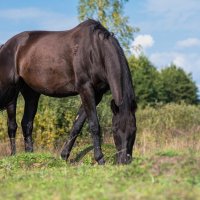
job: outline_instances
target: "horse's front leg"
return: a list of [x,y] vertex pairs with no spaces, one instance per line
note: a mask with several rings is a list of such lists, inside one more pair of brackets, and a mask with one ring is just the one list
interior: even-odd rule
[[94,150],[94,157],[98,164],[103,164],[105,163],[103,154],[101,148],[100,128],[97,115],[96,106],[96,99],[94,90],[90,84],[86,83],[87,84],[82,84],[78,90],[81,97],[82,103],[88,119],[89,125],[91,132],[93,140]]
[[16,117],[16,107],[17,97],[12,103],[8,105],[6,109],[7,109],[7,113],[8,119],[7,118],[8,128],[8,133],[10,141],[11,149],[11,155],[15,155],[16,153],[16,144],[15,140],[17,128]]
[[23,132],[25,147],[25,151],[28,152],[33,152],[33,144],[32,137],[33,123],[35,115],[37,111],[39,96],[40,96],[39,94],[35,92],[31,89],[26,88],[27,89],[23,89],[21,92],[24,98],[25,102],[25,106],[23,118],[21,123]]
[[[82,105],[80,107],[76,118],[71,131],[70,132],[69,138],[67,142],[65,142],[64,146],[61,153],[61,156],[63,160],[67,160],[69,156],[75,142],[85,122],[86,118],[87,117],[84,109]],[[97,96],[96,94],[96,104],[97,106],[102,98],[102,94],[100,93],[99,92]]]

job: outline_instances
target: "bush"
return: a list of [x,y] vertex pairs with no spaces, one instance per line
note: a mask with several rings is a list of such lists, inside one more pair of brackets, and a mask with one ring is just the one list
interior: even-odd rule
[[[137,120],[137,127],[138,127],[136,144],[135,148],[139,151],[143,153],[149,152],[156,148],[163,148],[171,145],[171,147],[181,148],[185,146],[191,149],[193,144],[196,148],[200,148],[197,142],[199,138],[200,122],[200,106],[188,105],[184,103],[178,104],[171,103],[173,104],[159,105],[152,107],[147,107],[143,109],[139,107],[136,114]],[[63,99],[55,99],[42,96],[39,104],[38,111],[35,118],[34,125],[33,135],[35,143],[35,146],[42,148],[54,149],[58,147],[61,148],[69,133],[75,119],[78,109],[80,105],[80,101],[78,97]],[[97,109],[100,121],[101,128],[103,135],[111,141],[112,133],[112,115],[110,105],[111,96],[106,94]],[[8,138],[7,133],[6,112],[0,113],[0,140],[4,141]],[[20,97],[18,102],[17,117],[18,124],[20,125],[20,121],[22,117],[23,109],[23,99]],[[88,126],[86,122],[81,134],[83,139],[90,137]],[[21,127],[18,128],[17,136],[21,138]]]
[[171,104],[167,104],[163,106],[157,106],[153,108],[151,107],[147,107],[144,109],[139,109],[137,113],[137,122],[138,126],[137,139],[136,145],[137,145],[136,149],[140,149],[144,153],[153,151],[153,149],[161,149],[165,148],[183,150],[187,148],[199,150],[200,146],[198,142],[200,138],[199,132],[200,130],[200,106],[188,105],[184,103],[178,104],[173,103]]

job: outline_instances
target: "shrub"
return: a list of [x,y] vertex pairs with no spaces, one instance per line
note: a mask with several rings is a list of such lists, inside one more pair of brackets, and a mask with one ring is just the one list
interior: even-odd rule
[[[136,147],[135,145],[136,150],[145,153],[157,148],[162,148],[166,147],[179,148],[183,147],[200,149],[200,145],[198,144],[200,125],[200,107],[195,105],[188,105],[184,103],[178,104],[171,103],[173,104],[159,105],[152,107],[147,107],[143,109],[139,107],[136,114],[138,131],[137,132]],[[68,136],[77,112],[80,105],[80,101],[78,97],[63,99],[55,99],[42,96],[39,104],[38,111],[35,118],[34,125],[33,135],[35,143],[35,146],[42,148],[49,148],[53,149],[61,147]],[[102,132],[104,136],[109,139],[105,142],[111,142],[112,132],[112,114],[110,108],[111,95],[105,95],[103,100],[97,108]],[[5,141],[8,137],[7,135],[6,112],[2,112],[0,115],[0,140]],[[23,110],[23,101],[20,96],[18,103],[17,116],[17,121],[20,126]],[[82,131],[82,139],[86,138],[90,137],[88,125],[86,123]],[[17,137],[21,137],[21,128],[18,128]],[[84,140],[80,140],[78,141],[84,142]]]

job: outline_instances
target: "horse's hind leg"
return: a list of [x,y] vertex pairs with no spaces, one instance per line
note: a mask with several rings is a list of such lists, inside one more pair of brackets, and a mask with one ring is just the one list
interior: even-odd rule
[[[75,142],[83,126],[87,116],[82,105],[81,106],[79,109],[76,119],[74,123],[71,131],[69,137],[68,141],[66,142],[65,143],[61,153],[61,156],[63,160],[67,160],[69,156]],[[102,98],[102,94],[101,94],[96,97],[96,105],[98,105]]]
[[28,152],[33,152],[33,143],[32,138],[33,122],[36,112],[37,112],[38,102],[40,95],[27,86],[21,90],[21,92],[25,101],[25,106],[23,118],[21,123],[23,132],[25,147],[25,151]]
[[16,118],[16,106],[17,98],[15,98],[15,99],[12,103],[8,105],[6,109],[7,109],[7,113],[8,117],[7,121],[8,125],[8,133],[10,141],[11,149],[11,155],[15,155],[16,153],[16,144],[15,140],[17,127]]
[[69,138],[67,142],[65,142],[62,152],[61,151],[61,156],[63,160],[67,160],[70,154],[72,148],[76,140],[76,139],[82,128],[86,119],[86,114],[83,108],[83,107],[82,105],[79,109],[75,122],[74,122],[72,130],[71,130]]

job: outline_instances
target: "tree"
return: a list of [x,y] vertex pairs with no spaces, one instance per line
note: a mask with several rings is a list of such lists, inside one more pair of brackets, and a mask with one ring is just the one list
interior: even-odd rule
[[160,71],[158,71],[156,67],[152,65],[148,58],[142,55],[138,59],[134,56],[129,57],[129,65],[133,79],[137,101],[140,105],[144,106],[149,105],[153,105],[157,103],[168,103],[172,102],[179,103],[183,101],[189,104],[194,104],[198,102],[198,97],[197,93],[198,91],[197,87],[195,83],[192,79],[191,74],[187,74],[184,70],[172,64],[171,66],[165,68]]
[[176,65],[172,64],[171,66],[163,69],[160,73],[160,81],[161,89],[159,95],[159,100],[165,103],[172,102],[176,102],[178,103],[182,101],[185,101],[186,103],[193,104],[198,102],[198,98],[197,91],[198,91],[197,87],[195,83],[192,79],[191,74],[187,74],[183,69],[177,67]]
[[114,33],[119,40],[121,44],[124,48],[126,52],[130,52],[130,44],[133,39],[133,33],[139,29],[135,28],[134,28],[129,25],[128,24],[128,17],[123,16],[123,12],[124,4],[129,1],[127,0],[80,0],[79,3],[78,7],[79,17],[80,21],[87,20],[85,19],[92,18],[97,19],[107,28]]
[[131,56],[129,59],[129,65],[133,79],[133,83],[134,83],[137,102],[143,106],[147,105],[147,104],[151,105],[155,104],[158,100],[158,92],[159,88],[158,83],[159,73],[157,70],[148,59],[148,58],[142,55],[138,58]]

